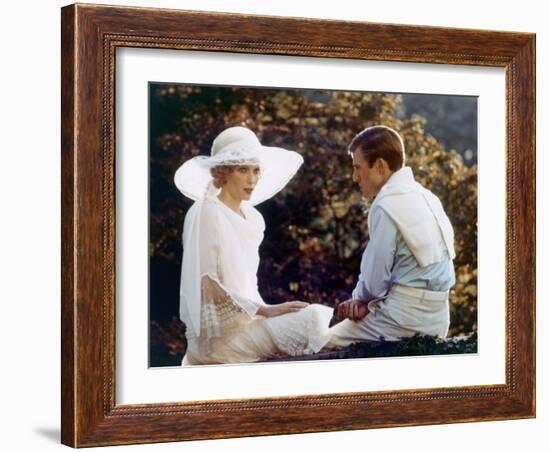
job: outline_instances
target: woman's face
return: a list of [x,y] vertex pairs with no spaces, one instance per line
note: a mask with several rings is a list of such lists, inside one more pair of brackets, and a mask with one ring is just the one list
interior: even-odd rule
[[226,176],[226,181],[222,187],[222,191],[224,191],[233,198],[237,200],[249,200],[256,185],[259,179],[261,171],[259,165],[242,165],[240,166],[236,166],[235,169]]

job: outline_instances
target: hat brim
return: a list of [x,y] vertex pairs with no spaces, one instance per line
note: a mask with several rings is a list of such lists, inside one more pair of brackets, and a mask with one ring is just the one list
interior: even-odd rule
[[[276,147],[261,146],[256,154],[260,166],[262,170],[261,175],[248,203],[256,205],[272,197],[284,188],[303,163],[303,158],[299,153]],[[175,173],[174,180],[177,187],[184,196],[196,201],[205,197],[209,182],[213,180],[211,174],[212,163],[207,156],[197,156],[183,163]]]

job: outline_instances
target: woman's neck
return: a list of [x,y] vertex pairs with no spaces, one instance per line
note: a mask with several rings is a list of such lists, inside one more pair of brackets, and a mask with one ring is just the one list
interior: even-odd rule
[[222,189],[219,195],[218,194],[218,199],[238,214],[242,216],[243,216],[241,209],[241,204],[242,200],[233,197],[228,193]]

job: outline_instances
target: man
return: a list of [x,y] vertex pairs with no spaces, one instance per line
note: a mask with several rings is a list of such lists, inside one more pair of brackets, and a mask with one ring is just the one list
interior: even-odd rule
[[453,228],[438,198],[415,181],[411,168],[404,165],[405,155],[403,142],[397,131],[385,126],[374,126],[363,130],[353,139],[348,148],[353,164],[353,179],[359,186],[364,197],[373,199],[369,212],[368,223],[370,239],[362,257],[358,282],[352,294],[352,298],[340,304],[337,309],[339,317],[346,319],[331,328],[332,333],[329,348],[346,346],[354,342],[386,340],[393,341],[418,333],[446,337],[449,325],[448,291],[455,283],[453,260],[455,256]]

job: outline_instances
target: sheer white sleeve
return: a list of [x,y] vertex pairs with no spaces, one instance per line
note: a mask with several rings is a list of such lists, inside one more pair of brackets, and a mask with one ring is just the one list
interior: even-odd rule
[[221,225],[218,211],[219,207],[212,203],[204,202],[193,206],[186,217],[184,228],[184,253],[182,269],[181,304],[182,319],[188,326],[188,335],[209,338],[221,336],[230,329],[251,319],[257,312],[259,305],[256,301],[247,298],[226,287],[224,283],[224,272],[228,265],[240,265],[235,262],[227,262],[223,254],[223,225]]

